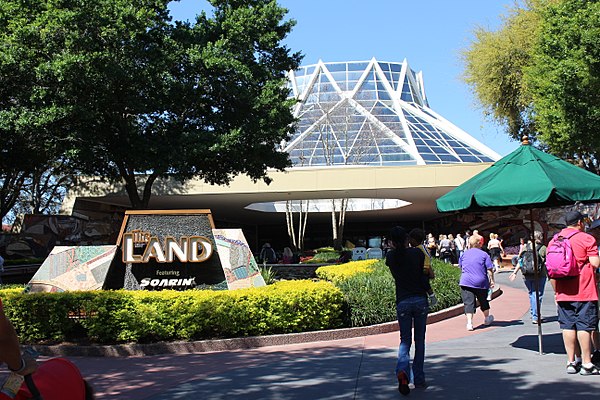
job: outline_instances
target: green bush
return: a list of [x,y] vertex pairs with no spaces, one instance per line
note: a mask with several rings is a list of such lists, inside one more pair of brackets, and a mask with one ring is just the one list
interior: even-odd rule
[[332,253],[337,251],[332,247],[330,246],[325,246],[327,247],[323,247],[315,249],[314,251],[316,254],[321,253]]
[[432,267],[434,268],[435,278],[431,282],[432,288],[438,300],[438,305],[431,311],[436,311],[454,306],[462,302],[460,288],[458,284],[461,273],[460,268],[440,261],[437,259],[432,259]]
[[318,252],[310,259],[302,262],[305,263],[333,263],[337,262],[340,256],[339,252],[331,251],[329,252]]
[[3,283],[1,284],[0,285],[0,290],[5,289],[17,289],[21,291],[25,290],[26,286],[25,284],[15,284],[9,283],[11,284]]
[[266,285],[270,285],[273,284],[276,280],[277,274],[275,270],[271,267],[263,267],[259,266],[259,269],[262,277],[265,282]]
[[[265,287],[227,291],[197,290],[183,291],[105,291],[49,293],[24,293],[21,286],[0,289],[0,297],[3,301],[6,313],[13,323],[23,343],[56,343],[65,341],[99,343],[148,342],[178,340],[197,340],[287,333],[339,328],[345,326],[362,326],[395,320],[395,291],[393,279],[383,260],[365,260],[318,268],[317,276],[332,282],[292,281],[281,281]],[[460,271],[455,267],[432,259],[436,275],[431,284],[438,298],[438,305],[433,311],[459,304],[461,300],[458,282]]]
[[343,327],[344,298],[341,291],[329,282],[295,281],[282,281],[265,287],[227,291],[111,291],[44,293],[23,293],[22,289],[8,289],[0,290],[6,313],[13,323],[23,343],[54,343],[66,341],[101,343],[146,342],[177,340],[194,340],[300,332]]
[[[322,267],[317,270],[317,276],[330,280],[341,289],[348,306],[348,312],[346,316],[351,326],[363,326],[392,321],[396,320],[395,301],[395,286],[393,278],[384,260],[380,260],[373,264],[366,266],[353,262],[347,263],[345,268]],[[438,304],[429,311],[434,312],[460,303],[461,299],[458,281],[460,274],[460,269],[433,258],[432,265],[437,277],[430,282],[438,300]]]
[[330,266],[325,266],[317,268],[315,272],[319,278],[333,282],[334,284],[339,281],[346,279],[359,273],[365,272],[367,273],[373,271],[373,265],[378,262],[378,260],[370,259],[369,260],[351,261],[346,263]]
[[396,319],[395,304],[395,290],[394,281],[384,261],[380,261],[372,265],[372,270],[367,272],[359,272],[344,279],[339,279],[336,284],[342,291],[349,308],[348,318],[351,326],[363,326],[392,321]]

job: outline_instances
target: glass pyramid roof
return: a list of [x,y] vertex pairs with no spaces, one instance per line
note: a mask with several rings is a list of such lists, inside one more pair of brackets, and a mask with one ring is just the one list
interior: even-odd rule
[[294,166],[375,165],[413,165],[480,162],[492,162],[500,159],[499,155],[433,111],[427,102],[421,73],[416,73],[410,69],[406,60],[400,63],[372,61],[323,63],[301,67],[297,70],[288,72],[290,93],[299,100],[293,114],[299,119],[296,130],[288,142],[284,143],[283,150],[289,153]]

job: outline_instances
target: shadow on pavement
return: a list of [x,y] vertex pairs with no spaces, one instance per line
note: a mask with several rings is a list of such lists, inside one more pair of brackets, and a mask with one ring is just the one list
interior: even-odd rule
[[[563,343],[561,333],[543,334],[542,330],[542,348],[544,353],[549,354],[558,354],[565,355],[566,353]],[[537,334],[533,335],[520,336],[517,340],[511,343],[512,347],[539,352],[539,339]]]
[[[380,349],[364,350],[360,348],[331,346],[293,351],[258,352],[254,351],[157,357],[130,358],[126,360],[94,359],[107,365],[102,367],[104,380],[92,375],[86,375],[102,395],[97,399],[119,398],[160,400],[173,399],[297,399],[301,400],[324,399],[358,399],[371,400],[404,398],[397,392],[393,371],[395,363],[395,349]],[[581,396],[597,397],[599,377],[567,376],[555,356],[536,356],[537,336],[525,336],[518,339],[511,345],[529,350],[525,358],[500,349],[512,357],[498,357],[487,355],[453,355],[462,352],[487,351],[483,349],[456,349],[450,354],[434,354],[426,356],[426,371],[430,387],[426,389],[414,389],[410,395],[410,399],[528,399],[570,399]],[[547,341],[550,346],[561,337],[551,334]]]

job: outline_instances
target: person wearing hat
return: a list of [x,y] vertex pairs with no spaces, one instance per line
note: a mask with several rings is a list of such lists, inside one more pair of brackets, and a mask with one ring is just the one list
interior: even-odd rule
[[[586,215],[576,211],[570,211],[565,214],[566,228],[560,231],[558,235],[568,239],[580,271],[579,276],[570,279],[550,280],[555,292],[558,314],[558,321],[562,331],[563,341],[568,358],[566,372],[572,374],[578,373],[582,375],[600,375],[600,369],[591,362],[591,333],[596,330],[598,323],[598,293],[596,285],[595,273],[600,264],[600,260],[595,238],[591,235],[584,232]],[[581,351],[581,363],[575,358],[577,350]],[[549,250],[553,247],[554,237],[547,246]]]
[[[592,361],[596,366],[600,366],[600,334],[597,326],[596,330],[592,332],[592,344],[595,350],[592,356]],[[598,244],[600,248],[600,218],[593,221],[588,228],[587,232],[593,236],[596,240],[597,246]],[[596,270],[596,275],[597,289],[600,294],[600,278],[599,274],[600,270]],[[599,311],[599,319],[600,317],[600,309]],[[600,308],[600,301],[599,303],[599,310]]]
[[[537,255],[532,252],[533,246],[530,240],[526,242],[525,238],[521,239],[523,243],[518,256],[513,257],[513,262],[514,268],[512,272],[509,276],[509,280],[514,281],[519,271],[521,271],[524,282],[528,290],[530,305],[530,313],[532,323],[536,324],[544,321],[537,307],[536,286],[538,291],[540,308],[543,300],[545,286],[547,279],[547,273],[545,264],[546,252],[547,248],[543,242],[543,233],[540,231],[534,231],[534,237]],[[532,273],[526,266],[527,263],[533,263],[533,257],[537,257],[538,265],[538,274]],[[531,257],[527,257],[528,253]]]
[[271,246],[270,243],[265,243],[262,248],[260,254],[259,258],[261,263],[266,264],[274,264],[277,262],[277,258],[276,254],[274,250]]

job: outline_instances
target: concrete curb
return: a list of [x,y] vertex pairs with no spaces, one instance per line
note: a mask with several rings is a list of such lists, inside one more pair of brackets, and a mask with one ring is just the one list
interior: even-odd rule
[[[240,350],[271,346],[335,340],[382,334],[398,331],[398,325],[395,321],[370,326],[286,334],[225,339],[206,340],[189,342],[162,342],[146,344],[92,345],[83,346],[70,344],[53,345],[49,346],[37,345],[31,346],[41,355],[54,357],[59,356],[108,357],[119,357],[142,356],[170,354],[186,354],[225,351]],[[463,314],[463,304],[460,304],[428,315],[427,324],[431,324]],[[502,294],[502,289],[497,289],[493,294],[494,299]]]

